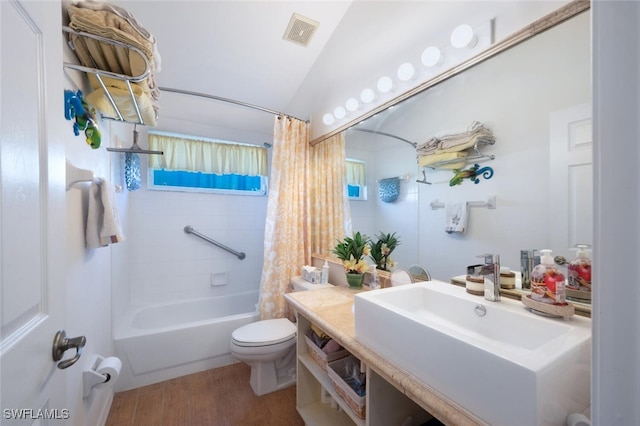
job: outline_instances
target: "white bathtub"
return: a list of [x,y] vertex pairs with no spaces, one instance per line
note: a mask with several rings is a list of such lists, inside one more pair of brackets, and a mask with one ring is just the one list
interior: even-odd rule
[[116,391],[124,390],[236,362],[230,351],[230,338],[232,331],[241,326],[258,320],[257,306],[258,292],[247,292],[234,295],[167,303],[139,308],[126,315],[114,339],[115,353],[123,362],[123,370],[116,386]]

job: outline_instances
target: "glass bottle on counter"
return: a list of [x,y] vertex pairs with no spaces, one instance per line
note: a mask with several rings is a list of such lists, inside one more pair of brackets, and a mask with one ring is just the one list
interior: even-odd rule
[[580,244],[576,245],[577,249],[576,257],[568,266],[568,273],[567,288],[573,290],[590,292],[592,288],[591,279],[591,261],[588,250],[590,246]]
[[539,250],[542,255],[540,259],[541,263],[533,268],[531,275],[531,298],[536,301],[549,304],[562,305],[566,305],[565,296],[565,277],[560,268],[555,262],[552,256],[552,250],[549,249]]

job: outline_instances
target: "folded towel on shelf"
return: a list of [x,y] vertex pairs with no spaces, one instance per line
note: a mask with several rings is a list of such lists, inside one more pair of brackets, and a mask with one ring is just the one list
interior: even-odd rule
[[479,122],[475,121],[470,127],[469,131],[458,134],[455,134],[442,137],[440,145],[437,151],[442,152],[454,152],[473,147],[477,143],[482,142],[489,143],[495,141],[492,132]]
[[115,195],[115,190],[112,184],[102,178],[95,178],[92,182],[89,191],[89,196],[86,231],[85,235],[87,248],[95,248],[104,247],[110,244],[124,241],[125,237],[120,226]]
[[[137,122],[138,118],[137,112],[134,105],[130,101],[130,95],[127,89],[111,86],[107,88],[115,103],[123,117],[126,121]],[[150,96],[137,86],[131,85],[141,115],[145,125],[153,127],[157,125],[157,110],[153,107]],[[85,98],[87,102],[101,112],[105,116],[113,118],[117,118],[116,112],[107,96],[102,88],[99,88],[86,95]]]
[[429,154],[433,154],[438,148],[441,140],[436,137],[433,137],[428,140],[422,143],[418,144],[416,148],[416,153],[424,155]]
[[[140,86],[150,99],[156,115],[159,108],[160,91],[155,79],[155,73],[160,70],[160,58],[155,38],[135,20],[132,14],[122,8],[103,2],[86,1],[68,5],[68,12],[70,20],[69,26],[77,31],[81,31],[110,39],[140,49],[144,58],[136,51],[123,47],[119,47],[73,34],[68,35],[74,46],[74,50],[82,65],[133,77],[139,76],[148,71],[146,79],[132,84]],[[106,87],[118,86],[118,82],[123,82],[110,78],[103,78]],[[90,75],[90,82],[93,89],[97,89],[101,87],[95,78]],[[147,71],[147,60],[150,66]]]
[[468,215],[468,204],[465,202],[451,202],[446,204],[446,223],[445,230],[448,234],[455,233],[465,233],[467,229]]
[[[126,47],[115,45],[70,33],[69,38],[73,43],[73,50],[82,65],[90,68],[94,68],[136,78],[141,78],[146,74],[146,79],[131,82],[132,86],[139,86],[155,101],[159,100],[160,94],[155,78],[155,72],[151,61],[138,52]],[[123,80],[102,76],[102,81],[107,87],[114,86],[124,86]],[[96,89],[102,86],[93,74],[89,74],[89,81],[92,88]]]
[[423,155],[444,153],[459,152],[471,148],[480,143],[494,143],[495,139],[491,131],[485,127],[481,122],[473,122],[468,131],[460,133],[447,135],[439,137],[434,137],[420,144],[416,148],[417,155]]
[[[418,160],[419,166],[423,167],[430,166],[434,164],[446,161],[451,161],[450,163],[439,165],[438,168],[443,168],[452,169],[460,167],[465,165],[464,159],[469,154],[466,152],[453,152],[451,153],[435,153],[427,155],[419,155]],[[452,161],[458,159],[462,161]]]
[[137,20],[132,13],[121,7],[103,1],[87,0],[77,1],[79,0],[73,0],[71,3],[75,6],[83,8],[91,9],[96,11],[100,10],[107,11],[116,15],[123,19],[144,38],[153,43],[155,39]]
[[134,46],[141,50],[151,60],[153,56],[153,49],[152,44],[148,39],[144,37],[124,19],[108,11],[98,11],[69,5],[67,10],[70,18],[69,26],[78,31],[83,31]]

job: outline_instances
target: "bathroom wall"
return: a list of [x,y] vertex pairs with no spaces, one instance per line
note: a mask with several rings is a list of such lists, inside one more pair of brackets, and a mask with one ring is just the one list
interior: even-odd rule
[[[83,381],[82,372],[92,368],[97,356],[113,356],[111,317],[112,278],[111,273],[112,252],[110,248],[85,249],[85,234],[88,200],[89,182],[77,183],[66,192],[66,223],[60,225],[66,228],[65,252],[66,256],[66,303],[67,309],[65,330],[69,337],[84,335],[87,340],[80,359],[75,365],[63,371],[67,381],[67,403],[71,416],[69,424],[80,426],[91,424],[99,424],[106,419],[113,394],[110,389],[94,390],[88,398],[83,398]],[[103,148],[94,151],[86,143],[82,131],[78,137],[73,134],[73,121],[67,121],[64,134],[58,135],[58,139],[64,141],[66,159],[75,166],[93,171],[95,177],[102,177],[113,182],[111,163],[113,157]],[[64,74],[63,83],[64,89],[75,91],[83,87],[83,82],[78,73],[71,71]],[[110,122],[100,120],[99,125],[102,135],[102,147],[107,146],[110,136]],[[60,69],[62,60],[71,61],[70,52],[64,44],[62,59],[53,64],[46,64],[49,69]],[[47,112],[52,120],[65,119],[61,103],[59,110]],[[55,1],[46,6],[51,8],[51,16],[59,16],[61,5]],[[61,40],[57,34],[52,38],[59,44]],[[122,193],[117,195],[118,201],[123,201]],[[126,212],[124,204],[120,206],[120,212]],[[68,351],[64,358],[71,356],[72,352]],[[121,213],[121,219],[126,220],[126,216]]]
[[[264,227],[267,201],[267,196],[226,195],[206,193],[157,191],[147,190],[147,156],[140,155],[143,185],[140,190],[127,193],[128,203],[127,251],[114,256],[114,269],[126,271],[128,275],[120,274],[118,285],[122,293],[113,311],[121,312],[133,306],[184,299],[221,295],[259,289],[262,268]],[[154,129],[182,134],[250,143],[272,142],[272,135],[263,135],[188,121],[169,108],[164,109],[159,125]],[[186,234],[183,229],[186,225],[235,250],[247,253],[243,260],[193,235]],[[122,136],[113,142],[127,147],[130,143],[131,134]],[[140,146],[147,147],[147,129],[140,129]],[[227,285],[211,286],[212,274],[216,281]],[[124,154],[117,154],[119,165],[124,163]]]

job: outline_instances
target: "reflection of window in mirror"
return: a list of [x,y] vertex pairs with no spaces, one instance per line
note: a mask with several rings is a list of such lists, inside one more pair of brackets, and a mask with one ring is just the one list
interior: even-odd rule
[[348,198],[351,200],[366,200],[367,198],[366,175],[365,162],[360,160],[347,158],[345,161],[346,169],[346,179]]

